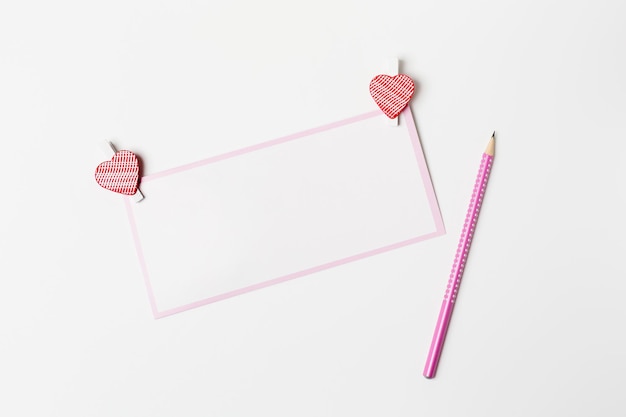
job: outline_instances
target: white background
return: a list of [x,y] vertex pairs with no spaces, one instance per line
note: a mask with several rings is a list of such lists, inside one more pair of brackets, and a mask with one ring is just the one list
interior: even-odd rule
[[[625,290],[626,134],[625,5],[618,1],[315,1],[127,1],[55,2],[4,1],[0,5],[0,188],[0,414],[10,416],[482,416],[624,416],[626,380]],[[135,150],[143,158],[145,174],[372,110],[367,85],[391,54],[403,60],[402,70],[418,81],[421,89],[411,102],[448,233],[443,237],[160,320],[152,318],[121,200],[96,186],[92,172],[103,159],[96,145],[105,138],[117,137],[116,146]],[[497,157],[437,379],[427,380],[420,376],[480,157],[493,129],[498,131]]]

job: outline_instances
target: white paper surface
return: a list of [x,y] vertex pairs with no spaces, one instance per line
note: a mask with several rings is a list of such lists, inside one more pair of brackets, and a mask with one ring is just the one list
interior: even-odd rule
[[252,286],[265,286],[272,280],[284,280],[341,264],[348,258],[371,256],[371,252],[443,231],[438,210],[433,211],[434,196],[430,188],[430,179],[421,159],[421,148],[411,135],[413,127],[409,112],[403,114],[403,127],[389,127],[382,113],[372,112],[365,119],[310,134],[299,135],[280,143],[270,142],[252,150],[245,150],[145,178],[141,185],[147,197],[143,203],[130,205],[131,225],[137,229],[136,242],[156,315],[174,309],[183,310],[246,291]]

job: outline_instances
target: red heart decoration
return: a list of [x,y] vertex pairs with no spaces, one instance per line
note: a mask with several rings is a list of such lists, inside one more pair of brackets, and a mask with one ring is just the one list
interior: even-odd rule
[[381,74],[372,79],[369,87],[371,96],[382,111],[391,119],[396,118],[409,102],[414,93],[415,87],[413,80],[409,76],[402,74],[391,76]]
[[137,188],[139,172],[139,166],[137,157],[133,152],[126,150],[122,150],[117,152],[110,161],[106,161],[102,163],[96,168],[95,175],[96,182],[103,188],[119,193],[127,195],[133,195],[137,192]]

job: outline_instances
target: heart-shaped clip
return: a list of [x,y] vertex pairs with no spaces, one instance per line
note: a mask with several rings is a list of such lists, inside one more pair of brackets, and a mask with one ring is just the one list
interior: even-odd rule
[[96,167],[95,174],[96,182],[102,187],[108,190],[118,193],[131,196],[137,202],[144,198],[138,187],[139,177],[139,162],[137,157],[133,152],[126,150],[116,151],[112,144],[107,141],[104,149],[108,154],[112,154],[111,160],[103,162]]
[[409,76],[402,74],[392,76],[381,74],[373,78],[370,83],[369,89],[372,97],[380,109],[391,119],[395,119],[408,104],[414,93],[415,89],[415,85],[413,81]]

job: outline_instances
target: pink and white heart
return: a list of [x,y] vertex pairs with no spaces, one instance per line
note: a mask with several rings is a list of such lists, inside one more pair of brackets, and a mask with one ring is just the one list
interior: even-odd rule
[[126,150],[117,151],[110,161],[101,162],[96,169],[95,174],[96,182],[102,187],[109,190],[126,195],[134,195],[137,191],[139,175],[139,165],[137,157],[133,152]]
[[382,111],[391,119],[395,119],[408,104],[414,93],[415,89],[415,85],[413,81],[409,76],[402,74],[392,76],[381,74],[372,79],[369,87],[371,96]]

